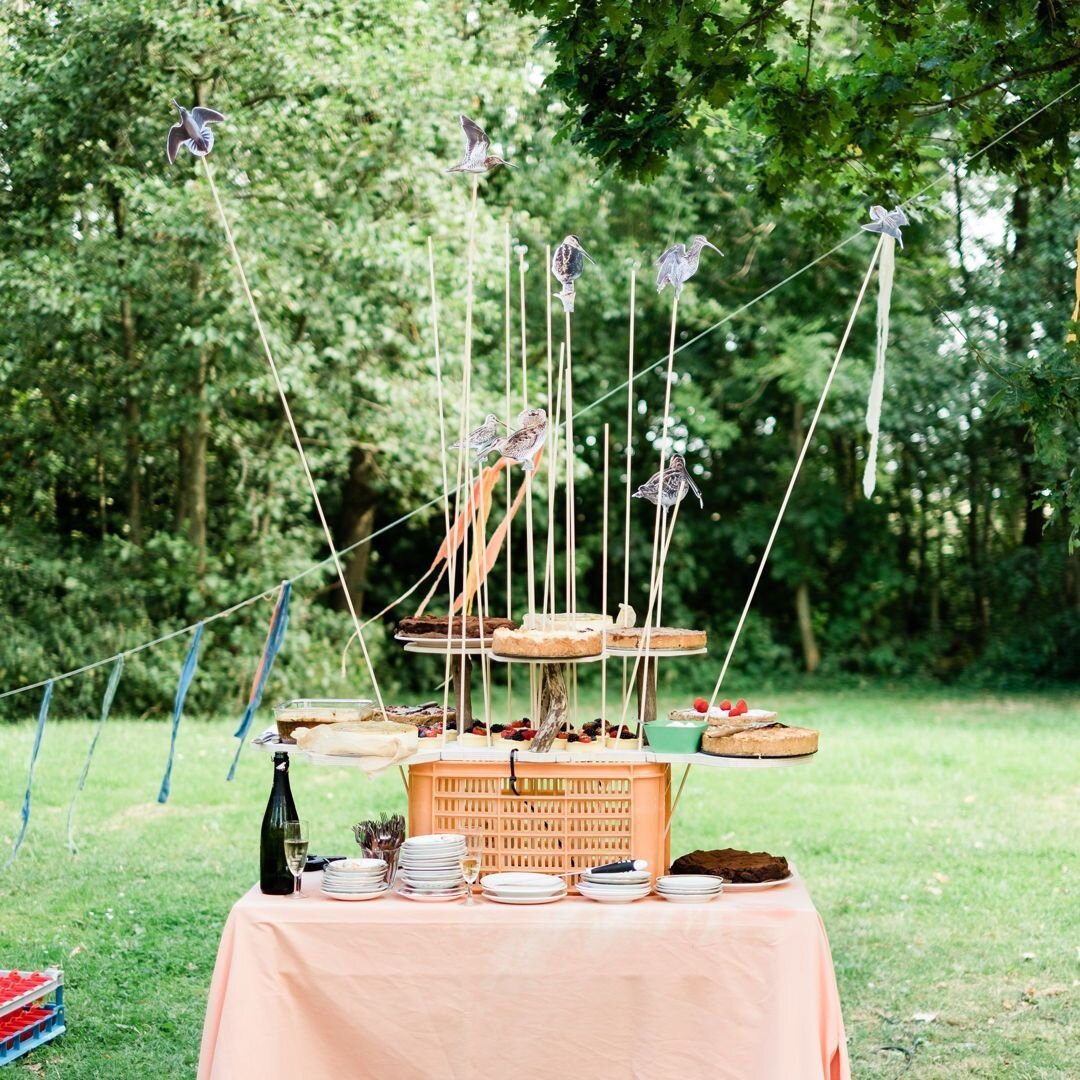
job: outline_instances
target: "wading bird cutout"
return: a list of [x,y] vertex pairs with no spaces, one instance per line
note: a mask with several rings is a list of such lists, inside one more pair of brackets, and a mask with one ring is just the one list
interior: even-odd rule
[[528,472],[533,470],[535,453],[543,446],[546,438],[547,417],[545,409],[538,408],[523,411],[518,417],[519,428],[500,441],[495,446],[501,456],[513,461],[521,463],[524,470]]
[[656,264],[659,268],[657,278],[657,293],[661,292],[669,284],[673,286],[676,296],[680,297],[683,286],[698,270],[702,249],[707,246],[723,256],[723,252],[702,235],[695,235],[688,246],[678,243],[672,245],[657,259]]
[[670,509],[682,501],[688,490],[693,491],[699,502],[699,506],[703,509],[703,501],[701,492],[688,473],[684,458],[675,454],[664,469],[656,473],[633,493],[633,498],[642,498],[665,509]]
[[896,240],[903,249],[901,228],[908,225],[909,221],[902,209],[898,207],[889,212],[881,205],[872,205],[869,211],[872,222],[860,225],[862,229],[868,232],[882,234]]
[[583,272],[585,258],[595,265],[595,260],[584,250],[578,237],[573,234],[568,234],[555,250],[552,257],[551,273],[562,286],[561,291],[554,294],[562,303],[564,312],[573,312],[576,288],[575,281]]
[[179,112],[179,122],[169,129],[167,140],[167,158],[170,164],[174,163],[178,152],[183,144],[194,157],[206,157],[212,149],[215,140],[213,131],[209,125],[225,121],[224,115],[214,109],[198,106],[189,111],[173,100],[169,104]]
[[[475,452],[474,462],[480,461],[487,457],[496,447],[499,441],[498,427],[506,424],[493,414],[488,413],[483,424],[469,433],[465,440],[464,445]],[[458,441],[451,444],[449,449],[457,449],[462,447],[462,443]]]
[[489,154],[490,139],[481,127],[463,114],[459,114],[459,122],[465,136],[465,152],[460,162],[445,171],[449,173],[463,172],[477,174],[484,174],[500,166],[516,168],[513,164],[498,156]]

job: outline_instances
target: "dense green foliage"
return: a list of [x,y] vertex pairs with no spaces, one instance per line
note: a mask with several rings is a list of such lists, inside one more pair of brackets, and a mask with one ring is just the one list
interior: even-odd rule
[[[1077,709],[1051,696],[941,698],[937,693],[829,692],[773,697],[784,718],[822,728],[823,749],[811,766],[755,772],[699,768],[692,771],[672,827],[672,855],[702,847],[736,846],[785,854],[804,878],[829,932],[855,1078],[955,1080],[1064,1080],[1080,1074],[1075,980],[1077,913],[1074,856],[1080,813],[1075,795]],[[67,984],[68,1034],[26,1059],[35,1072],[8,1069],[18,1080],[142,1080],[193,1077],[219,933],[232,904],[257,879],[259,822],[270,789],[269,764],[263,755],[247,751],[234,784],[223,782],[232,749],[232,715],[209,722],[184,722],[169,805],[154,804],[168,740],[166,723],[108,723],[76,816],[77,859],[63,847],[67,807],[93,725],[78,721],[47,730],[38,769],[30,833],[15,865],[0,879],[0,956],[23,967],[63,964]],[[355,852],[350,824],[372,814],[406,807],[396,769],[369,781],[352,768],[326,769],[298,763],[291,772],[298,808],[311,823],[314,852]],[[0,850],[7,851],[22,795],[22,770],[0,772]],[[0,726],[0,759],[24,762],[32,739],[32,724]]]
[[[340,545],[354,544],[440,491],[426,242],[434,237],[451,422],[457,424],[465,302],[464,252],[469,180],[442,174],[461,148],[456,113],[473,113],[518,168],[481,181],[473,420],[504,400],[503,233],[526,249],[530,394],[544,386],[546,247],[574,230],[597,260],[580,282],[573,343],[578,411],[625,379],[630,264],[638,262],[637,367],[666,354],[670,299],[652,294],[651,262],[666,243],[705,231],[727,252],[706,259],[680,305],[679,340],[688,341],[852,232],[883,191],[878,171],[809,170],[778,211],[769,171],[759,121],[735,106],[708,114],[708,138],[673,141],[664,172],[650,185],[594,175],[590,161],[552,137],[565,107],[539,87],[546,72],[561,93],[562,52],[532,49],[539,27],[496,4],[223,3],[181,8],[147,0],[70,1],[0,15],[8,47],[0,64],[0,569],[0,690],[127,647],[269,588],[326,555],[274,389],[233,274],[203,171],[185,154],[170,168],[163,155],[171,98],[203,100],[228,114],[211,160]],[[868,503],[858,491],[874,330],[871,304],[864,307],[736,662],[738,674],[781,678],[812,667],[821,675],[1059,679],[1076,675],[1080,576],[1067,548],[1077,447],[1077,357],[1062,346],[1072,300],[1074,221],[1056,132],[1034,125],[1023,171],[1008,156],[994,160],[1002,175],[962,175],[924,197],[899,260],[879,491]],[[708,626],[720,651],[743,599],[873,243],[864,235],[677,356],[673,431],[706,493],[706,511],[683,507],[664,602],[668,620]],[[601,425],[612,430],[611,591],[621,597],[625,394],[618,392],[577,419],[580,603],[600,603]],[[331,692],[347,626],[335,581],[323,570],[300,582],[281,670],[295,693]],[[352,552],[348,575],[367,612],[379,611],[427,569],[442,522],[434,508]],[[210,627],[192,707],[242,700],[270,609],[260,603]],[[117,705],[128,712],[163,711],[169,704],[182,641],[132,662]],[[664,390],[659,370],[636,383],[633,481],[652,473]],[[1032,110],[1027,97],[992,115],[973,108],[936,116],[959,139],[950,156]],[[643,611],[651,517],[635,502],[630,599]],[[102,680],[78,679],[61,688],[57,712],[89,707]],[[388,681],[437,677],[380,646],[374,643]],[[920,186],[944,175],[924,154],[898,159]],[[859,54],[859,70],[901,62]],[[517,366],[516,270],[510,333]],[[25,698],[2,703],[6,715],[27,711]],[[752,68],[755,84],[782,63]],[[886,84],[874,119],[889,113]]]

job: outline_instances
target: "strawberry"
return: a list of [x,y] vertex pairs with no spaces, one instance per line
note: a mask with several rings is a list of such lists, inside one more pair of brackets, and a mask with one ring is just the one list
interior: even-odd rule
[[592,736],[585,734],[581,734],[578,740],[580,743],[587,744],[593,742]]
[[732,709],[732,704],[730,700],[724,699],[720,704],[720,709],[723,711],[728,712]]
[[694,709],[699,713],[704,714],[708,712],[708,701],[705,699],[700,697],[694,700],[693,705]]

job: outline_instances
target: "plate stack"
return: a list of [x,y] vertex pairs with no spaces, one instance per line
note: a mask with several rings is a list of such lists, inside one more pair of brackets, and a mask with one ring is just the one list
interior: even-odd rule
[[456,900],[465,896],[468,890],[461,869],[461,860],[466,856],[466,842],[463,836],[456,834],[431,834],[411,837],[405,840],[402,848],[397,879],[402,894],[412,900],[435,902]]
[[322,894],[334,899],[349,901],[359,901],[373,899],[383,895],[390,889],[386,879],[387,864],[382,859],[336,859],[327,865],[323,873],[322,884]]
[[721,895],[723,888],[723,879],[714,876],[677,874],[660,877],[656,884],[656,893],[668,901],[678,903],[705,903]]
[[598,873],[588,870],[577,881],[577,890],[589,899],[604,903],[629,903],[647,896],[651,893],[651,876],[648,870],[630,870],[632,871]]
[[546,904],[562,899],[568,893],[564,878],[547,874],[524,872],[503,872],[484,876],[481,881],[484,897],[496,903],[516,905]]

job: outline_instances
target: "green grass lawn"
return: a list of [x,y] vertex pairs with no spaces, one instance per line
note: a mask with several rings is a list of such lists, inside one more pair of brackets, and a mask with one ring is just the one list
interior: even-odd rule
[[[673,855],[698,846],[739,846],[786,854],[806,879],[829,930],[856,1077],[1080,1077],[1080,1045],[1075,1024],[1080,944],[1077,849],[1080,832],[1080,709],[1063,698],[937,698],[870,693],[781,695],[774,700],[786,721],[808,723],[823,731],[822,751],[808,767],[754,772],[693,771],[673,830]],[[246,751],[235,783],[225,784],[236,717],[210,722],[184,720],[169,805],[155,803],[169,738],[165,722],[109,721],[76,816],[77,858],[63,844],[67,808],[92,727],[88,721],[49,724],[39,760],[30,832],[18,860],[0,883],[0,967],[65,967],[69,1033],[11,1071],[66,1080],[177,1078],[194,1075],[204,1007],[219,935],[231,904],[257,878],[258,830],[271,779],[266,758]],[[312,821],[314,852],[346,852],[353,844],[349,824],[371,811],[405,807],[397,771],[370,782],[355,770],[296,766],[292,782],[300,812]],[[28,724],[0,728],[0,841],[6,854],[17,826],[33,726]]]

